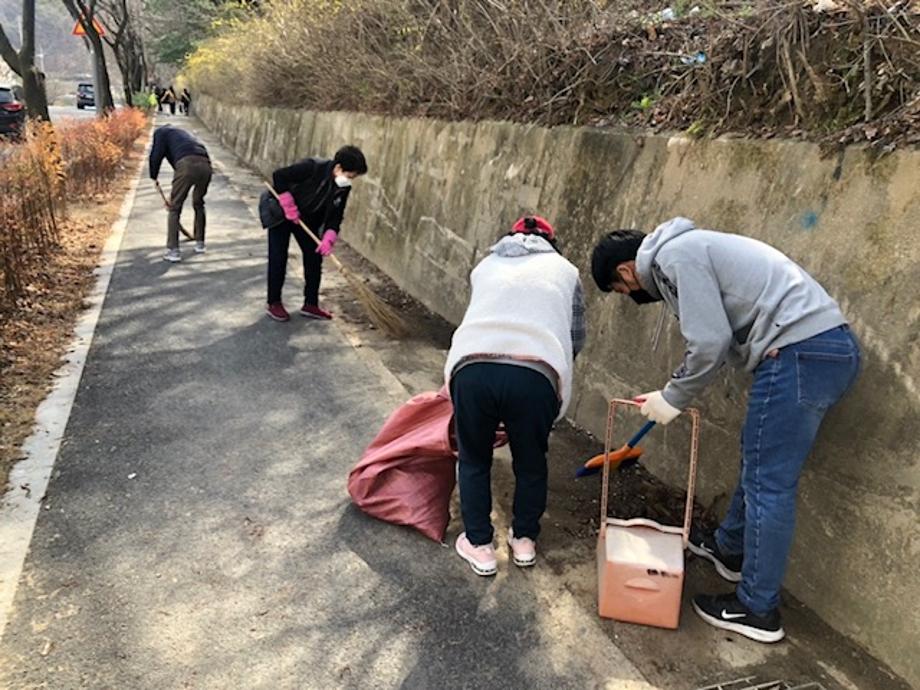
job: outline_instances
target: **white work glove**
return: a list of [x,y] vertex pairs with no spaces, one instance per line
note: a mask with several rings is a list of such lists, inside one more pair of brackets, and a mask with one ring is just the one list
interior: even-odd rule
[[641,403],[640,412],[642,415],[663,426],[668,424],[681,414],[681,410],[674,407],[667,402],[663,396],[661,391],[653,391],[636,397],[634,400]]

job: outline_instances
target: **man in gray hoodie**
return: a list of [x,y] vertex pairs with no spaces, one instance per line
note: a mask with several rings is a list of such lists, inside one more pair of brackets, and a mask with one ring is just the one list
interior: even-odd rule
[[860,348],[836,302],[807,272],[775,248],[754,239],[696,228],[691,220],[675,217],[648,235],[631,229],[610,232],[595,246],[592,257],[592,276],[601,290],[630,296],[639,305],[663,300],[678,319],[686,345],[685,358],[663,389],[638,396],[642,414],[662,425],[669,423],[703,391],[727,361],[754,374],[742,436],[741,476],[726,517],[714,533],[691,532],[689,550],[713,562],[720,576],[739,585],[732,594],[696,596],[692,605],[706,622],[762,642],[777,642],[784,637],[777,604],[794,532],[797,482],[826,411],[849,390],[859,371]]

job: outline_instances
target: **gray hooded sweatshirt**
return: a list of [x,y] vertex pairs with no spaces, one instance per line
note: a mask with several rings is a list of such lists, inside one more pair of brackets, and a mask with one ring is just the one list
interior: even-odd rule
[[726,360],[752,372],[771,350],[799,342],[846,323],[838,305],[806,271],[779,251],[762,242],[742,236],[694,228],[693,221],[678,217],[663,224],[643,240],[636,258],[636,267],[642,284],[650,294],[663,299],[678,318],[687,349],[683,362],[662,392],[667,402],[679,409],[686,408],[714,377]]

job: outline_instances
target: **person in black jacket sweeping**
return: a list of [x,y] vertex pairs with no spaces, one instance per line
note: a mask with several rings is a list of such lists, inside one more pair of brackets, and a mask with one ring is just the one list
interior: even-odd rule
[[[337,151],[333,159],[307,158],[287,167],[277,169],[273,174],[273,186],[279,196],[277,200],[269,191],[263,192],[259,206],[261,223],[268,233],[268,283],[267,314],[276,321],[288,321],[290,317],[282,302],[282,290],[285,278],[290,238],[293,234],[302,252],[305,281],[304,300],[300,313],[303,317],[327,320],[333,318],[331,313],[319,307],[318,301],[323,257],[331,254],[337,240],[352,181],[367,172],[367,163],[361,150],[354,146],[344,146]],[[299,224],[300,219],[322,240],[318,246]]]
[[194,212],[194,223],[195,253],[205,253],[205,198],[212,176],[212,167],[206,147],[189,132],[181,128],[165,125],[155,130],[149,158],[150,177],[156,183],[164,157],[174,169],[170,199],[168,203],[168,226],[167,249],[163,260],[175,263],[182,259],[179,247],[180,216],[184,202],[191,190]]

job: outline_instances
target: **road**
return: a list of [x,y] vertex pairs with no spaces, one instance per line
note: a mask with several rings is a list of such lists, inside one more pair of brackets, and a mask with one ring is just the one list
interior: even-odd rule
[[53,123],[68,119],[90,119],[96,117],[96,109],[90,108],[80,110],[71,104],[66,106],[49,106],[49,113]]

